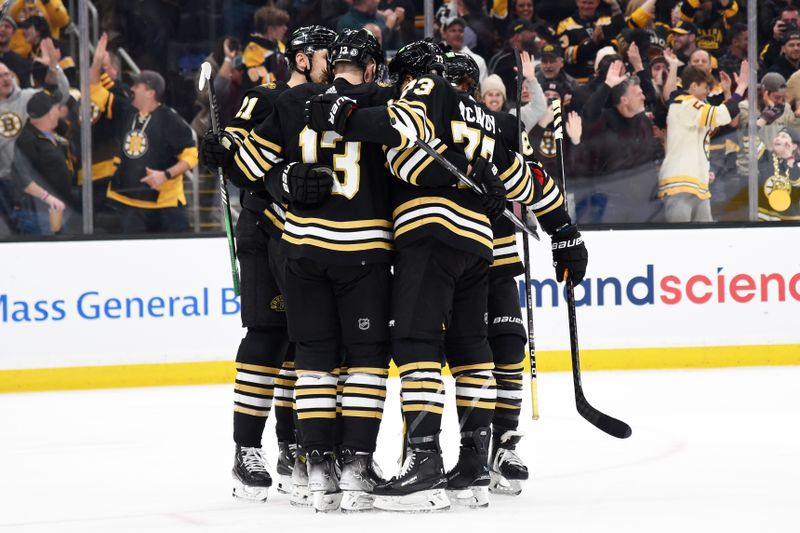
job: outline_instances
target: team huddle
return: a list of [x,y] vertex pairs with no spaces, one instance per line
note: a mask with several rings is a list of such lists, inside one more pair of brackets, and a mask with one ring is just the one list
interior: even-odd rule
[[[533,152],[512,114],[490,111],[474,99],[480,71],[471,56],[443,52],[432,42],[420,41],[402,47],[385,71],[382,48],[367,30],[335,32],[317,25],[298,29],[292,34],[285,54],[292,72],[290,80],[256,87],[244,96],[240,111],[223,132],[205,135],[201,152],[206,166],[223,169],[226,177],[242,189],[242,211],[235,229],[241,273],[242,322],[248,330],[237,351],[234,416],[234,497],[264,502],[272,482],[260,445],[268,412],[274,407],[279,448],[277,490],[291,495],[291,503],[324,511],[435,511],[454,505],[488,506],[488,492],[517,495],[529,472],[515,451],[523,392],[523,363],[526,340],[515,277],[523,272],[513,224],[501,216],[511,201],[522,205],[529,225],[537,222],[551,237],[557,278],[581,282],[588,258],[579,232],[564,208],[560,188],[532,157]],[[373,459],[384,405],[390,358],[399,367],[405,436],[404,464],[395,476],[385,480]],[[455,379],[455,396],[461,441],[458,462],[449,472],[444,469],[439,441],[445,399],[442,369],[446,363]],[[480,186],[481,195],[468,188],[409,137],[430,146]]]

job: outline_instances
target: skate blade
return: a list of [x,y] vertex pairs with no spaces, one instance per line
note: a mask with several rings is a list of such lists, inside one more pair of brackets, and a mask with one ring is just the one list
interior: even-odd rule
[[509,480],[497,472],[491,471],[491,483],[488,490],[493,494],[509,496],[516,496],[522,493],[522,480]]
[[488,487],[484,486],[475,486],[462,489],[453,490],[447,489],[447,495],[451,502],[459,507],[476,508],[486,508],[489,504]]
[[236,499],[241,501],[253,503],[263,503],[267,501],[268,497],[268,487],[256,487],[244,485],[239,479],[234,478],[234,484],[232,492],[232,496]]
[[322,491],[309,492],[316,513],[325,513],[335,511],[339,509],[343,496],[342,492],[329,493]]
[[352,491],[344,490],[340,506],[341,511],[346,513],[359,512],[368,512],[374,510],[374,503],[375,497],[373,494],[362,491]]
[[277,483],[277,490],[279,493],[292,495],[292,483],[291,479],[292,479],[290,475],[279,475]]
[[402,496],[376,496],[373,504],[374,508],[386,511],[403,512],[436,512],[445,511],[450,508],[450,503],[444,489],[433,489],[414,493]]
[[290,505],[298,507],[310,507],[312,504],[309,494],[308,490],[307,485],[292,485],[292,488],[290,500]]

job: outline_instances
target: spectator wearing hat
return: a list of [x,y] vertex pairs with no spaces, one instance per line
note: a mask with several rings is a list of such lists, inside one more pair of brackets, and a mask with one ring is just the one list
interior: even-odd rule
[[564,52],[567,72],[580,83],[585,83],[591,78],[593,71],[594,59],[599,49],[611,44],[625,23],[621,9],[617,0],[605,0],[611,11],[611,16],[602,15],[598,9],[601,0],[575,0],[577,9],[571,17],[566,18],[559,23],[556,32]]
[[483,57],[473,52],[470,48],[465,45],[464,41],[466,22],[461,17],[455,17],[443,21],[441,27],[440,31],[443,42],[447,44],[453,51],[466,54],[472,57],[478,66],[480,74],[478,79],[482,83],[486,78],[488,73],[486,63]]
[[668,40],[672,48],[682,65],[688,64],[690,55],[698,48],[696,40],[697,32],[697,28],[693,23],[684,21],[679,21],[676,25],[671,28]]
[[515,51],[520,52],[524,51],[533,52],[535,48],[536,33],[530,21],[520,19],[512,22],[509,28],[508,39],[504,47],[491,57],[488,67],[490,73],[497,75],[502,79],[506,89],[506,94],[513,95],[515,100],[517,81]]
[[6,15],[0,21],[0,61],[4,64],[16,75],[19,86],[24,88],[30,86],[30,78],[31,64],[29,60],[22,57],[11,49],[11,41],[17,28],[17,24],[13,17]]
[[26,57],[31,53],[31,46],[25,39],[21,23],[31,17],[43,17],[48,25],[48,35],[56,41],[61,38],[61,30],[69,24],[70,16],[62,0],[7,0],[12,3],[8,13],[17,23],[19,27],[12,40],[12,49],[21,56]]
[[[787,127],[795,127],[800,125],[800,121],[791,107],[788,103],[787,92],[787,82],[780,73],[771,72],[766,74],[759,83],[757,103],[758,107],[758,117],[757,121],[759,141],[769,147],[779,131]],[[738,104],[741,112],[740,122],[743,128],[747,129],[747,120],[749,116],[749,103],[745,100]]]
[[778,59],[781,53],[783,44],[785,43],[787,36],[800,30],[800,7],[792,5],[785,5],[780,10],[777,19],[775,19],[770,37],[766,45],[761,49],[759,57],[765,69],[769,69]]
[[[56,133],[61,113],[59,99],[45,91],[40,91],[31,97],[27,104],[28,120],[16,141],[12,173],[19,188],[36,200],[20,202],[22,207],[16,212],[17,228],[20,233],[47,234],[60,231],[62,214],[65,210],[67,218],[79,211],[79,206],[73,194],[74,172],[70,157],[68,141]],[[58,220],[51,227],[50,211]]]
[[787,34],[781,47],[781,51],[779,56],[768,69],[768,72],[775,72],[779,73],[786,79],[790,78],[800,67],[800,30]]
[[162,232],[183,232],[189,229],[182,174],[197,165],[197,148],[191,128],[174,110],[161,103],[165,88],[165,81],[158,72],[145,70],[135,77],[131,91],[133,95],[132,101],[117,98],[100,83],[101,60],[105,53],[105,39],[100,39],[90,71],[92,101],[103,114],[111,106],[111,119],[116,127],[118,144],[121,148],[119,165],[108,187],[107,196],[118,210],[123,231],[127,233]]
[[784,128],[779,130],[769,144],[771,150],[764,150],[758,162],[759,179],[758,196],[758,220],[763,221],[800,221],[800,155],[798,151],[800,144],[800,132],[793,128]]
[[[521,90],[521,95],[519,112],[524,130],[527,131],[535,125],[544,114],[547,103],[542,90],[535,75],[535,70],[532,57],[529,53],[523,51],[520,56],[522,69],[523,83]],[[516,116],[516,106],[510,109],[506,108],[506,87],[497,75],[493,74],[487,78],[481,87],[481,94],[485,105],[493,112],[507,111]]]
[[540,62],[537,73],[537,78],[542,85],[548,82],[554,81],[564,86],[570,95],[577,89],[577,81],[564,70],[564,59],[562,49],[556,44],[545,43],[540,50]]
[[721,55],[727,31],[731,28],[731,21],[739,11],[739,6],[737,0],[717,0],[712,2],[697,0],[685,0],[681,3],[680,12],[681,19],[687,22],[693,22],[697,29],[697,44],[699,48],[706,50],[712,55],[717,57]]
[[[541,84],[546,104],[544,113],[537,123],[529,131],[529,139],[534,152],[534,156],[552,176],[560,175],[559,163],[556,158],[557,154],[555,142],[553,124],[554,118],[552,110],[552,102],[558,100],[565,102],[568,95],[566,87],[556,80],[547,80]],[[565,160],[569,162],[569,158],[565,153]]]
[[49,26],[45,18],[40,16],[32,16],[19,24],[26,41],[31,46],[31,51],[28,57],[34,66],[32,72],[32,84],[39,86],[47,72],[46,68],[39,68],[36,63],[41,63],[43,51],[42,46],[45,41],[50,41],[53,46],[48,46],[49,55],[55,55],[58,59],[58,63],[65,73],[72,86],[77,86],[77,70],[74,60],[64,53],[61,46],[52,40]]

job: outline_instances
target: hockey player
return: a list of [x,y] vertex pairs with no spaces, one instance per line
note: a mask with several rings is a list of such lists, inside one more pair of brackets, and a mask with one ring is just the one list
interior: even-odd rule
[[[284,225],[285,207],[270,197],[262,182],[243,179],[244,175],[233,167],[233,152],[221,144],[220,140],[230,147],[243,145],[249,132],[266,119],[279,95],[289,88],[309,82],[319,83],[327,80],[327,52],[337,34],[321,26],[307,26],[295,30],[289,40],[286,57],[292,72],[289,81],[264,84],[249,90],[243,97],[241,108],[219,140],[212,132],[207,135],[202,146],[204,160],[211,169],[220,166],[235,183],[243,188],[241,198],[242,210],[236,226],[237,253],[241,272],[241,306],[242,322],[248,331],[240,344],[236,360],[237,373],[235,386],[234,421],[235,460],[233,469],[235,497],[266,502],[268,488],[272,483],[261,448],[261,438],[270,407],[274,405],[279,452],[277,467],[279,492],[289,493],[297,449],[294,429],[293,390],[296,377],[293,358],[294,346],[288,341],[284,304],[284,258],[278,247]],[[304,463],[298,460],[298,487],[304,486],[303,477]],[[292,502],[302,504],[306,498],[299,487]]]
[[[491,479],[490,492],[502,494],[517,495],[521,492],[521,482],[528,478],[528,469],[516,453],[515,448],[522,435],[518,430],[521,405],[526,333],[522,320],[516,277],[525,273],[518,251],[514,226],[505,218],[493,219],[493,261],[489,271],[488,336],[494,359],[494,375],[497,386],[497,401],[492,422]],[[522,150],[519,146],[517,118],[509,113],[488,111],[483,109],[496,118],[502,144],[514,151],[522,153],[530,169],[534,194],[521,199],[516,190],[526,184],[504,180],[508,196],[520,199],[528,205],[542,227],[553,238],[553,258],[557,276],[561,280],[565,268],[569,269],[576,284],[584,278],[587,256],[583,243],[561,247],[560,242],[575,242],[575,235],[579,236],[563,204],[563,197],[553,180],[535,159],[526,134],[522,133]],[[464,54],[447,53],[446,57],[446,77],[461,93],[463,99],[471,99],[479,85],[479,69],[473,58]]]
[[[442,54],[434,44],[422,41],[401,48],[389,68],[398,75],[404,93],[386,108],[359,109],[348,99],[324,94],[309,101],[306,119],[315,130],[335,129],[349,139],[376,142],[392,147],[386,152],[389,166],[396,178],[393,193],[395,243],[397,248],[395,257],[391,316],[392,354],[401,374],[403,409],[408,439],[406,461],[397,476],[375,487],[377,509],[404,511],[438,510],[450,507],[445,488],[480,487],[484,492],[489,483],[488,459],[489,431],[495,399],[492,357],[486,336],[486,312],[489,264],[492,260],[492,236],[489,216],[498,216],[505,204],[505,190],[490,161],[494,140],[483,133],[484,122],[494,121],[475,106],[465,106],[448,82],[439,76],[444,70]],[[443,348],[456,382],[462,445],[459,461],[449,476],[445,474],[438,439],[444,400],[440,361]],[[482,198],[470,190],[452,186],[456,181],[427,155],[398,135],[390,124],[390,116],[416,129],[418,136],[441,153],[449,149],[457,150],[471,165],[471,175],[486,191]],[[488,502],[483,494],[479,506]]]
[[[301,441],[308,460],[308,488],[317,512],[339,508],[352,511],[372,508],[372,487],[381,480],[374,469],[372,459],[385,399],[389,357],[388,318],[390,267],[393,248],[389,200],[389,179],[382,150],[378,146],[345,141],[334,131],[315,131],[304,125],[301,115],[305,101],[323,91],[346,96],[365,107],[386,103],[394,94],[393,88],[374,83],[378,66],[383,63],[383,53],[376,39],[366,30],[343,32],[332,46],[331,61],[335,78],[332,86],[310,84],[290,90],[279,98],[268,120],[251,132],[236,156],[237,167],[252,181],[264,180],[274,197],[282,197],[289,203],[281,246],[287,255],[286,290],[290,337],[297,343],[295,362],[298,377],[294,391]],[[334,465],[334,430],[337,407],[337,375],[342,362],[349,370],[342,389],[341,435],[341,480],[337,480]],[[316,202],[297,202],[298,190],[317,182],[319,170],[331,167],[335,173],[330,197],[319,196]]]

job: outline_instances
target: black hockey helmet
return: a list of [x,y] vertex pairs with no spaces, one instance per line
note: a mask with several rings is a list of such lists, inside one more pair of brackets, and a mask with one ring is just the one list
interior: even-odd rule
[[445,54],[445,64],[446,68],[445,77],[450,83],[456,86],[466,83],[469,87],[469,91],[475,89],[479,83],[480,73],[479,68],[474,58],[467,54],[461,53],[449,52]]
[[401,48],[395,56],[389,66],[390,73],[397,76],[401,82],[403,76],[409,74],[415,78],[429,74],[434,74],[443,75],[446,69],[442,50],[438,45],[431,41],[426,39],[411,43]]
[[363,29],[355,30],[346,29],[337,36],[331,47],[330,62],[332,66],[339,62],[344,61],[353,63],[365,69],[372,61],[377,65],[382,65],[385,60],[384,54],[380,44],[372,33],[368,29]]
[[319,25],[299,27],[290,36],[285,52],[285,56],[290,66],[294,69],[295,63],[295,57],[298,52],[302,52],[311,57],[316,50],[323,49],[329,49],[337,36],[334,31]]

